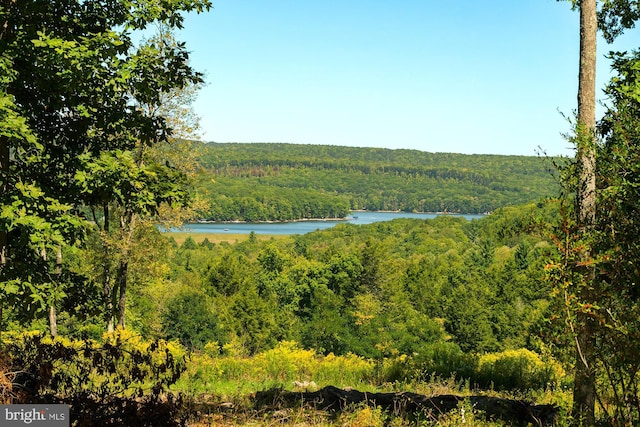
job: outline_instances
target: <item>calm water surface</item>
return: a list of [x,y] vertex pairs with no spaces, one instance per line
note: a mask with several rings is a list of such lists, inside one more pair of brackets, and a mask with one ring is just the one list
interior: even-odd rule
[[[241,234],[248,234],[253,231],[257,234],[305,234],[314,231],[330,228],[338,224],[348,223],[360,225],[392,220],[398,218],[407,218],[430,219],[439,216],[437,214],[394,212],[352,212],[351,216],[346,220],[306,221],[301,221],[282,223],[207,223],[187,224],[183,229],[175,229],[171,231],[186,231],[198,233],[218,233]],[[469,220],[480,218],[484,215],[451,215],[454,216],[460,216]]]

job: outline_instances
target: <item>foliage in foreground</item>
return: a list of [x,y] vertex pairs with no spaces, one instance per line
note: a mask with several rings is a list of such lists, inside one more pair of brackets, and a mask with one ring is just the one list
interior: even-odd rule
[[232,395],[242,387],[244,392],[256,391],[263,388],[278,387],[289,389],[297,387],[314,388],[330,385],[341,387],[367,389],[393,384],[410,384],[427,383],[435,378],[454,378],[475,388],[515,391],[542,390],[549,388],[557,389],[565,387],[568,380],[560,364],[549,357],[544,357],[524,349],[478,355],[470,354],[464,355],[465,365],[461,367],[460,360],[463,355],[442,351],[442,346],[436,346],[427,354],[404,355],[376,360],[367,359],[351,354],[337,356],[333,354],[321,355],[313,350],[303,349],[295,342],[281,342],[274,348],[257,354],[251,357],[217,353],[216,345],[207,347],[205,351],[192,354],[185,373],[176,385],[180,389],[195,393],[207,393]]
[[145,341],[126,331],[118,330],[114,333],[106,334],[101,341],[52,338],[37,332],[4,333],[0,345],[0,359],[4,377],[9,377],[10,381],[0,384],[4,403],[63,403],[71,406],[71,418],[75,425],[149,425],[167,426],[178,425],[184,416],[181,412],[183,404],[183,396],[167,393],[168,388],[176,382],[185,368],[184,354],[178,346],[162,341]]
[[575,352],[575,366],[581,374],[583,384],[593,380],[593,394],[599,417],[611,425],[637,425],[640,421],[640,366],[639,362],[640,299],[638,266],[640,218],[638,214],[640,179],[640,125],[640,53],[630,54],[613,54],[614,67],[618,75],[613,78],[606,91],[610,98],[611,104],[598,128],[599,139],[593,144],[597,155],[596,189],[594,194],[596,206],[595,221],[587,227],[578,217],[575,194],[583,190],[578,179],[581,163],[573,163],[564,170],[565,197],[563,201],[562,222],[557,232],[558,256],[545,268],[554,287],[552,292],[555,316],[562,318],[566,326],[566,339],[559,345]]
[[[408,379],[420,371],[407,356],[376,362],[353,355],[339,356],[322,356],[311,350],[300,349],[294,342],[283,342],[273,349],[248,357],[218,354],[216,345],[209,345],[204,352],[191,354],[188,358],[180,345],[158,341],[145,341],[126,331],[118,330],[99,341],[87,340],[52,339],[37,333],[5,334],[2,345],[3,375],[20,371],[12,380],[13,388],[3,390],[8,402],[33,402],[66,403],[71,405],[74,425],[118,425],[179,425],[206,420],[212,422],[225,406],[219,403],[233,399],[237,412],[233,419],[260,423],[279,418],[283,413],[302,418],[313,417],[321,425],[357,425],[361,422],[409,425],[409,420],[392,414],[375,407],[357,406],[332,414],[309,411],[294,412],[280,411],[253,419],[257,414],[248,396],[253,392],[274,387],[297,389],[317,388],[322,384],[333,384],[373,391],[385,388],[395,390],[417,390],[430,395],[448,393],[464,394],[470,392],[468,382],[441,382],[430,390],[432,381],[424,382],[419,377]],[[535,376],[543,374],[529,363],[540,358],[526,351],[506,354],[495,354],[490,363],[499,368],[500,361],[517,358],[520,362],[501,365],[506,374]],[[440,421],[448,425],[475,418],[478,414],[472,407],[461,405],[459,410],[447,415]],[[540,381],[529,394],[552,404],[562,403],[562,393],[546,396]],[[407,381],[392,382],[402,365]],[[471,425],[496,425],[482,421],[482,416]],[[511,384],[523,389],[528,388],[523,384]],[[170,388],[183,391],[177,394],[170,392]],[[554,382],[560,377],[549,378],[543,380]],[[426,418],[427,426],[436,419]]]
[[[455,409],[445,414],[426,412],[407,412],[400,410],[384,410],[379,406],[363,404],[350,405],[339,411],[317,410],[312,405],[282,406],[278,397],[284,389],[296,392],[313,391],[332,383],[346,391],[354,389],[375,392],[413,392],[428,396],[451,395],[466,396],[488,393],[472,386],[474,379],[456,379],[455,374],[445,378],[436,374],[426,375],[434,366],[408,356],[403,356],[377,361],[367,360],[353,355],[337,356],[331,354],[324,356],[310,350],[301,349],[294,342],[282,342],[275,348],[250,357],[219,354],[216,345],[206,347],[204,352],[192,355],[187,371],[176,385],[202,397],[207,396],[208,400],[199,402],[195,407],[202,425],[307,425],[340,426],[493,426],[512,425],[501,421],[487,421],[485,415],[465,399]],[[548,359],[543,361],[541,357],[526,350],[519,350],[476,357],[475,373],[478,380],[489,371],[502,373],[495,387],[506,388],[517,387],[510,392],[490,390],[488,395],[530,400],[540,404],[548,404],[560,409],[557,426],[567,425],[566,413],[571,401],[563,383],[567,380],[558,364]],[[259,404],[248,396],[265,389]],[[448,360],[438,360],[439,365],[446,365]]]

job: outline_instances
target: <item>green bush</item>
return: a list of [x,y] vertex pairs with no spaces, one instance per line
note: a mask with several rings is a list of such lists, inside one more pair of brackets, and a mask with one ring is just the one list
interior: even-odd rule
[[331,353],[321,359],[316,371],[314,377],[318,383],[342,386],[354,386],[361,383],[369,382],[374,377],[374,363],[369,360],[353,354],[349,353],[345,355],[337,356]]
[[208,342],[217,341],[223,341],[224,337],[220,329],[218,319],[213,310],[212,305],[207,296],[201,292],[189,290],[180,293],[167,304],[167,309],[162,318],[162,328],[166,338],[170,340],[176,339],[184,346],[191,349],[202,349]]
[[395,357],[383,359],[376,364],[377,377],[377,381],[381,383],[389,382],[407,381],[416,378],[416,371],[413,358],[403,354]]
[[486,388],[527,390],[532,389],[543,389],[551,385],[556,385],[565,378],[565,373],[559,363],[549,358],[544,360],[537,354],[526,349],[510,350],[497,353],[488,353],[480,356],[463,352],[455,343],[447,342],[442,342],[424,346],[420,351],[411,357],[403,355],[394,358],[386,359],[377,365],[379,380],[384,382],[405,381],[430,381],[433,377],[446,378],[453,378],[468,380],[475,385]]
[[263,352],[255,356],[255,360],[256,364],[262,367],[268,377],[274,380],[288,383],[295,380],[305,380],[312,379],[313,372],[318,363],[316,359],[316,353],[312,350],[306,350],[299,348],[296,342],[290,341],[282,341],[274,348]]
[[464,353],[457,344],[450,342],[440,342],[424,346],[414,357],[414,371],[420,380],[426,380],[434,376],[445,378],[453,376],[460,378],[472,378],[475,374],[478,361],[475,355]]

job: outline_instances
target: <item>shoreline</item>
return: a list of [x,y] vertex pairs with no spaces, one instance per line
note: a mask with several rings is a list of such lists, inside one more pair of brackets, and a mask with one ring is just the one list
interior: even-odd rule
[[280,220],[259,220],[255,221],[237,220],[222,221],[212,220],[203,220],[189,221],[185,224],[280,224],[296,222],[316,222],[339,221],[347,221],[351,219],[350,217],[345,217],[341,218],[306,218],[278,221]]
[[[211,220],[198,220],[185,222],[188,224],[282,224],[298,222],[315,222],[338,221],[348,221],[356,218],[352,216],[345,217],[319,218],[305,218],[286,220],[258,220],[254,221],[240,220],[229,220],[225,221]],[[475,214],[466,213],[448,212],[406,212],[413,214],[438,215],[453,215],[457,216],[472,215],[489,215],[490,213]],[[400,210],[378,210],[374,211],[361,209],[355,209],[350,212],[357,213],[400,213],[405,212]]]

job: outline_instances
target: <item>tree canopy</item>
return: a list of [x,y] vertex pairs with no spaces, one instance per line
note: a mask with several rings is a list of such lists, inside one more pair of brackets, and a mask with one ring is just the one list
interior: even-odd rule
[[[176,174],[168,164],[144,165],[142,154],[144,149],[167,139],[172,131],[166,117],[147,107],[161,104],[164,94],[200,82],[202,77],[189,65],[186,47],[183,43],[165,43],[158,38],[135,44],[133,35],[156,24],[179,29],[182,25],[185,11],[203,12],[211,6],[208,0],[137,1],[73,0],[20,2],[4,0],[0,3],[0,67],[3,71],[0,83],[0,171],[2,182],[0,225],[0,280],[13,286],[4,287],[3,305],[15,295],[30,295],[53,310],[55,303],[65,293],[48,290],[59,287],[63,269],[62,248],[77,243],[89,227],[85,207],[100,207],[106,223],[111,213],[103,208],[115,201],[128,213],[153,212],[160,203],[176,197]],[[54,275],[50,260],[57,260]]]

